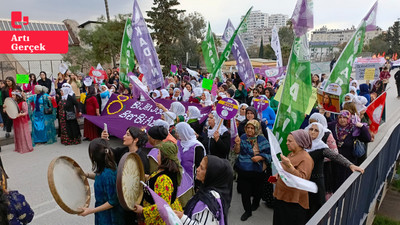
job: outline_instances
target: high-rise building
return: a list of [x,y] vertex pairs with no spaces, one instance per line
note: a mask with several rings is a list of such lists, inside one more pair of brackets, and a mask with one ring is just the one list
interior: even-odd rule
[[[262,38],[263,42],[263,46],[270,43],[271,31],[274,25],[279,29],[280,27],[285,26],[288,19],[288,15],[278,14],[273,14],[269,15],[268,13],[264,13],[259,10],[255,11],[252,11],[249,16],[247,23],[247,28],[246,32],[239,34],[242,41],[245,47],[248,48],[255,45],[259,46]],[[243,19],[244,15],[240,18]]]

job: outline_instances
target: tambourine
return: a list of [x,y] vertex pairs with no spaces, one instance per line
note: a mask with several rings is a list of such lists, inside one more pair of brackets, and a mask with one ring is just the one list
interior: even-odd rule
[[138,154],[131,152],[132,153],[127,152],[121,159],[118,166],[117,181],[117,192],[119,201],[122,207],[128,210],[135,210],[135,204],[140,204],[142,200],[143,196],[143,186],[140,181],[145,181],[144,167],[141,159]]
[[88,207],[90,203],[90,188],[87,177],[84,172],[78,164],[72,159],[66,156],[62,156],[52,160],[49,166],[48,171],[48,182],[50,190],[55,200],[60,207],[66,212],[72,214],[78,214],[83,212],[82,207]]

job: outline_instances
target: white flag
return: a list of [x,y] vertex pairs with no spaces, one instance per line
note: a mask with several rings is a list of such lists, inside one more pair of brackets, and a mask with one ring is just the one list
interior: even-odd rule
[[275,25],[272,30],[271,41],[271,47],[274,51],[277,59],[277,66],[278,68],[283,66],[281,50],[281,48],[278,34],[278,30]]

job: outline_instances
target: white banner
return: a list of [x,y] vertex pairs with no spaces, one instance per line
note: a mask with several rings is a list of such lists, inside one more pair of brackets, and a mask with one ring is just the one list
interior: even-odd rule
[[289,187],[290,187],[314,193],[318,193],[318,188],[316,184],[315,183],[296,176],[284,170],[278,158],[277,159],[277,154],[282,153],[281,148],[280,150],[280,145],[270,129],[267,129],[268,133],[268,138],[269,138],[271,154],[273,163],[278,172],[279,175],[283,182]]

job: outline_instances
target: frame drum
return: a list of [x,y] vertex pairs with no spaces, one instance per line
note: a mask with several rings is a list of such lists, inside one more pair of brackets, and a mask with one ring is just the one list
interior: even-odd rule
[[15,100],[10,97],[7,97],[4,102],[5,107],[6,106],[5,110],[8,116],[12,119],[16,119],[20,111],[18,105],[15,101]]
[[121,206],[127,210],[135,210],[135,204],[140,204],[143,197],[143,184],[139,183],[145,180],[143,164],[139,156],[135,153],[131,153],[127,152],[121,159],[118,167],[117,182],[117,188],[118,198],[120,202]]
[[60,207],[66,212],[72,214],[78,214],[82,212],[81,207],[88,207],[90,203],[90,187],[88,181],[85,174],[79,165],[72,159],[66,156],[61,156],[51,161],[48,170],[48,182],[50,190],[55,200]]

